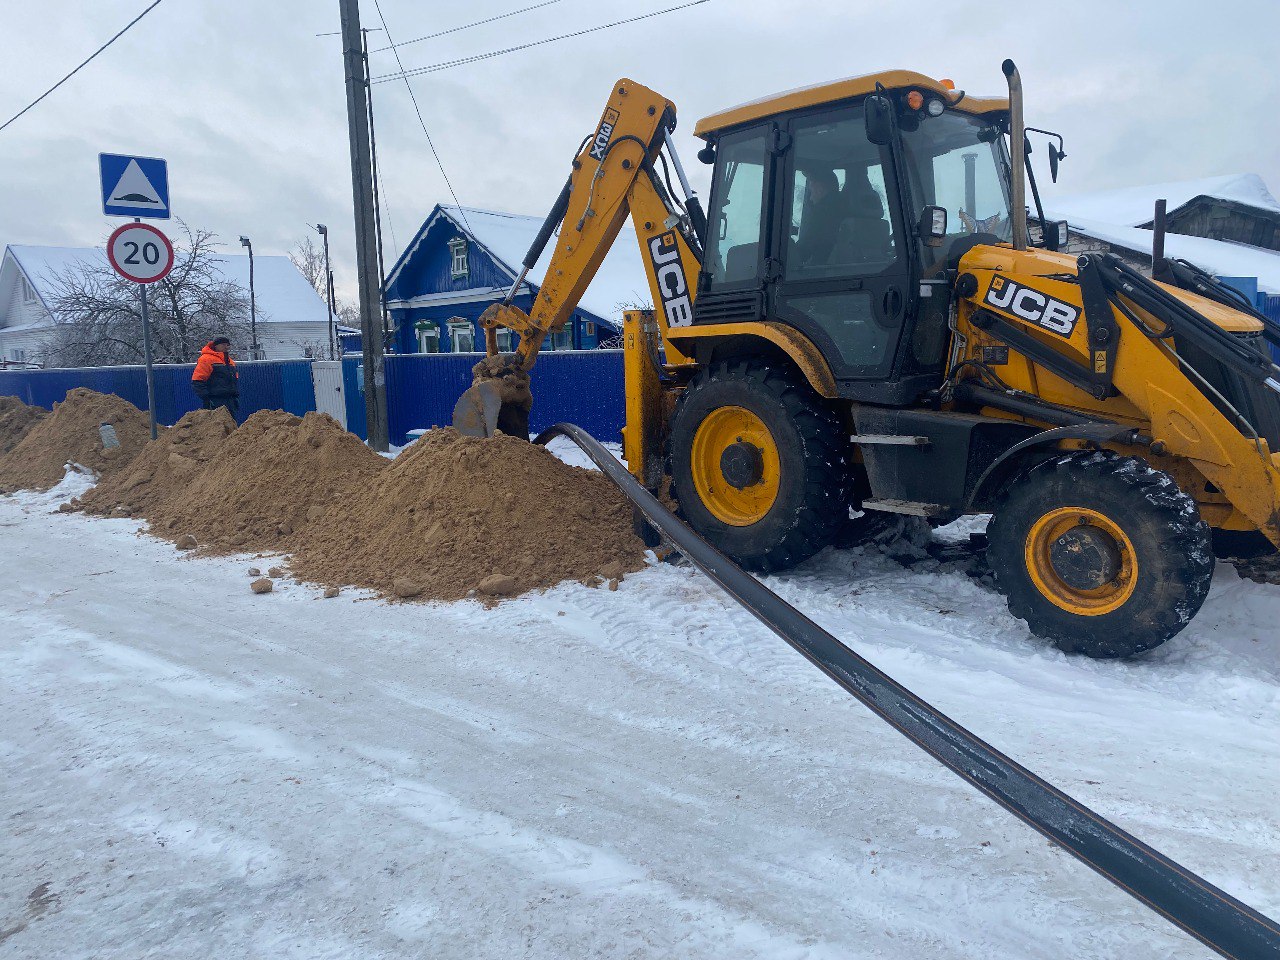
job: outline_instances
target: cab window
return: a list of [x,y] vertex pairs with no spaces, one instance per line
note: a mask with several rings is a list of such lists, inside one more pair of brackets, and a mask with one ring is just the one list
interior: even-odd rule
[[991,242],[1009,241],[1011,237],[1007,163],[1000,129],[986,120],[950,110],[937,118],[919,117],[903,125],[902,142],[914,198],[915,216],[926,206],[941,206],[947,210],[947,236],[942,246],[925,251],[925,261],[945,261],[953,244],[959,239],[981,234]]
[[791,280],[856,276],[880,272],[895,260],[895,245],[880,147],[867,142],[861,109],[843,112],[839,119],[820,119],[795,124],[789,195],[784,208],[790,210],[789,239],[785,261],[785,278]]
[[707,269],[713,289],[719,285],[754,282],[758,276],[761,253],[763,199],[767,158],[766,128],[723,137],[717,146],[717,170],[713,184],[707,248]]

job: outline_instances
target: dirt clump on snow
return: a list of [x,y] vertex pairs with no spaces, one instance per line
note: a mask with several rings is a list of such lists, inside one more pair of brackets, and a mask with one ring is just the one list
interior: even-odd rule
[[[151,524],[151,533],[175,539],[194,533],[202,552],[219,553],[266,551],[287,553],[317,515],[313,507],[339,510],[346,497],[367,487],[388,464],[328,415],[311,412],[301,418],[282,411],[261,410],[229,433],[213,454],[175,488],[140,512]],[[204,420],[192,427],[192,433],[208,428],[210,435],[218,432]]]
[[42,419],[49,413],[41,407],[27,405],[18,398],[10,396],[0,396],[0,455],[7,453]]
[[486,602],[571,580],[600,583],[602,571],[635,571],[644,565],[644,546],[632,531],[632,512],[628,501],[602,473],[567,465],[541,446],[501,434],[485,439],[463,436],[451,428],[429,431],[370,482],[301,531],[290,566],[295,576],[325,584],[366,586],[397,597],[451,601],[474,595]]
[[[11,449],[0,455],[0,493],[23,489],[48,490],[63,479],[67,463],[75,463],[105,477],[124,469],[150,439],[149,423],[146,414],[122,398],[81,387],[68,392],[64,401],[55,404],[52,413],[39,419]],[[120,446],[106,448],[99,430],[102,423],[112,424]]]
[[142,450],[125,468],[101,481],[80,498],[79,504],[86,512],[99,515],[139,515],[148,517],[158,515],[162,505],[180,495],[215,458],[237,425],[227,409],[221,407],[214,410],[196,410],[185,415],[172,427],[144,446]]

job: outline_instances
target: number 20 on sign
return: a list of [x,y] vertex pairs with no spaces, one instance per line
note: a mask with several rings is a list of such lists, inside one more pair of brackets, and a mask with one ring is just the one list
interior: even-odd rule
[[128,280],[142,284],[151,284],[162,280],[172,269],[174,262],[174,250],[168,238],[156,227],[143,223],[129,223],[112,232],[107,244],[108,259],[117,273]]

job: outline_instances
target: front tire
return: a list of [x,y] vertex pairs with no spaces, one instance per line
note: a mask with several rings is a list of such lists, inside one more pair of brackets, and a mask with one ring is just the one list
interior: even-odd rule
[[1033,633],[1046,638],[1065,651],[1100,658],[1129,657],[1159,645],[1180,632],[1200,608],[1208,592],[1214,564],[1211,534],[1194,501],[1179,489],[1172,477],[1135,458],[1100,452],[1070,453],[1042,463],[1014,482],[996,510],[989,528],[988,562],[1013,614],[1027,622]]
[[671,472],[679,507],[694,530],[741,565],[751,570],[776,571],[797,565],[831,543],[848,511],[848,430],[834,405],[818,396],[795,371],[741,361],[721,362],[700,373],[682,395],[673,417],[670,435]]

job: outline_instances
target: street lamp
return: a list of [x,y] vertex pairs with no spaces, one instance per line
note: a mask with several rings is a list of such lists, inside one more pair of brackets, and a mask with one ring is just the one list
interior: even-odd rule
[[336,333],[334,323],[333,292],[333,281],[330,263],[328,232],[327,226],[323,224],[316,224],[315,229],[323,239],[325,263],[326,297],[328,312],[328,324],[330,351],[330,360],[336,359]]
[[248,248],[249,265],[251,320],[251,341],[250,354],[252,359],[259,359],[260,350],[256,333],[256,302],[254,284],[254,259],[252,243],[249,237],[243,235],[238,238],[242,246]]

